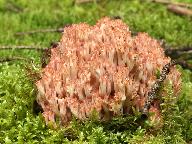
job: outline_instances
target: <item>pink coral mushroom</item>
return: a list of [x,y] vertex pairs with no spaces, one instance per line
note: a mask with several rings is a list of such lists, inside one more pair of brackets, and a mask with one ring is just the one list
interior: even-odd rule
[[[107,120],[114,116],[118,115],[131,113],[133,106],[137,110],[141,110],[144,105],[147,95],[155,81],[157,71],[162,69],[164,65],[170,62],[170,58],[166,57],[163,50],[157,40],[151,38],[145,33],[140,33],[136,36],[132,37],[128,26],[120,20],[112,20],[109,18],[104,18],[99,20],[96,25],[92,26],[83,23],[79,24],[74,24],[65,28],[64,32],[59,44],[56,48],[51,49],[51,56],[49,64],[43,69],[42,77],[36,84],[38,91],[37,100],[44,110],[43,115],[45,118],[46,122],[52,121],[55,122],[55,118],[59,117],[62,124],[65,124],[71,120],[72,115],[79,119],[84,120],[90,117],[93,111],[96,110],[101,120]],[[173,67],[167,79],[173,83],[173,89],[176,96],[180,88],[180,73]],[[158,116],[160,112],[158,101],[148,110],[155,112]]]

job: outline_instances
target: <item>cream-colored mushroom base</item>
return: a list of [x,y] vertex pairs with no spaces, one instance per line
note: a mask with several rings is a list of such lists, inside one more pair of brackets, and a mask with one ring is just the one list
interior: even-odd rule
[[[63,35],[58,46],[51,49],[51,56],[50,61],[46,67],[42,71],[42,77],[36,84],[38,91],[37,100],[44,110],[43,115],[45,118],[46,122],[52,121],[54,122],[56,117],[60,118],[60,123],[65,124],[71,120],[72,116],[82,120],[89,119],[94,109],[98,114],[100,120],[107,120],[116,115],[127,114],[131,113],[133,107],[138,111],[142,109],[148,92],[156,79],[157,70],[161,70],[164,65],[170,62],[170,58],[164,56],[164,52],[157,40],[153,39],[145,33],[140,33],[136,36],[132,37],[128,26],[120,20],[113,20],[109,18],[103,18],[97,22],[97,24],[93,26],[84,23],[78,24],[74,24],[65,28]],[[174,66],[167,78],[173,85],[174,94],[177,95],[180,87],[180,74]],[[155,118],[159,118],[160,114],[159,103],[157,100],[149,110],[152,111],[156,114]]]

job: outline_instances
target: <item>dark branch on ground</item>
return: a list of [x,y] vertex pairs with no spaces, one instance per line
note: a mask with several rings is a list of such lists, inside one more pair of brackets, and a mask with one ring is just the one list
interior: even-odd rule
[[177,64],[178,64],[184,69],[188,69],[192,71],[192,64],[188,64],[187,62],[183,60],[179,60],[178,62],[177,60]]
[[181,15],[192,16],[192,10],[190,10],[190,9],[179,6],[173,5],[168,5],[167,8],[168,10],[179,15]]
[[169,47],[165,49],[165,54],[171,57],[179,57],[184,53],[192,53],[192,47],[186,47],[180,48],[174,49],[176,48],[172,49],[174,48],[169,48]]
[[8,46],[2,46],[1,44],[0,49],[0,50],[4,50],[17,49],[18,50],[19,49],[32,50],[43,51],[47,49],[49,48],[37,46],[27,46],[23,45],[19,46],[10,46],[12,45]]
[[64,28],[56,28],[54,29],[41,29],[35,30],[24,32],[19,32],[15,33],[16,36],[27,35],[29,35],[39,33],[45,33],[56,32],[60,33],[64,31]]
[[192,8],[192,4],[179,2],[175,2],[168,0],[148,0],[149,2],[153,2],[167,5],[173,5],[177,6],[182,7]]
[[180,2],[175,2],[168,0],[143,0],[141,1],[148,2],[152,2],[166,5],[167,9],[172,12],[176,14],[181,15],[192,16],[192,10],[189,8],[192,8],[192,4]]
[[[188,57],[190,53],[192,56],[192,47],[186,47],[174,49],[169,47],[165,49],[165,54],[175,60],[177,60],[177,64],[181,65],[183,69],[187,69],[192,70],[192,65],[186,62],[192,58],[190,57]],[[187,54],[188,56],[186,56]]]
[[17,4],[11,1],[12,0],[7,0],[5,6],[5,10],[10,11],[16,13],[18,13],[23,12],[23,8],[19,7],[21,6],[15,5]]
[[30,61],[34,61],[32,59],[28,58],[20,57],[16,56],[12,56],[10,57],[0,58],[0,63],[13,61],[17,60]]

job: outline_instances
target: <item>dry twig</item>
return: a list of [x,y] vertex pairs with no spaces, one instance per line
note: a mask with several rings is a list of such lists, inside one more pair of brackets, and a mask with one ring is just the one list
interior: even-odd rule
[[28,58],[21,57],[14,56],[10,57],[0,58],[0,63],[12,61],[19,60],[30,61],[34,61],[32,59]]
[[168,5],[167,9],[170,11],[180,15],[183,15],[192,16],[192,10],[190,10],[190,9],[175,5],[171,4],[172,5]]
[[75,0],[75,4],[76,2],[78,4],[91,2],[97,1],[99,0]]
[[56,32],[60,33],[64,31],[64,28],[57,28],[53,29],[42,29],[30,31],[24,32],[19,32],[15,33],[16,36],[27,35],[29,35],[37,33],[45,33],[52,32]]
[[187,69],[192,70],[192,65],[188,64],[187,61],[188,59],[189,61],[190,57],[186,57],[186,54],[188,54],[192,53],[192,47],[185,47],[176,49],[172,49],[169,47],[165,49],[165,54],[173,59],[176,59],[177,60],[177,64],[181,65],[183,69]]
[[27,46],[21,45],[23,46],[0,46],[0,50],[4,50],[15,49],[21,49],[32,50],[43,51],[49,48],[37,46]]
[[6,10],[13,12],[18,13],[23,11],[23,9],[14,3],[10,0],[7,0],[5,7]]
[[188,54],[192,53],[192,47],[185,47],[176,49],[172,49],[168,47],[168,48],[165,49],[165,54],[170,57],[174,59],[178,59],[184,54]]
[[192,71],[192,64],[188,64],[187,62],[183,60],[179,60],[178,62],[177,60],[177,64],[179,64],[182,68],[187,69]]
[[192,4],[187,3],[175,2],[168,0],[149,0],[149,2],[153,2],[163,4],[168,5],[167,8],[168,10],[177,14],[182,15],[192,16],[192,10],[191,10],[187,8],[192,8]]
[[179,2],[175,2],[168,0],[149,0],[152,2],[159,3],[167,5],[173,5],[177,6],[182,7],[192,8],[192,4],[184,3]]

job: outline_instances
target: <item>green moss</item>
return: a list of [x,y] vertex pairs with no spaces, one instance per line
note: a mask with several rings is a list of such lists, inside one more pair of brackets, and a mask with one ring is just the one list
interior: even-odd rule
[[[177,104],[171,105],[165,104],[169,108],[164,115],[165,123],[164,127],[158,130],[153,130],[148,122],[140,123],[137,122],[137,117],[117,118],[108,123],[101,123],[93,121],[89,121],[84,123],[75,120],[67,127],[54,129],[46,126],[41,114],[35,115],[33,111],[33,103],[36,97],[35,88],[32,81],[28,79],[24,66],[29,64],[22,62],[0,63],[0,143],[11,143],[15,142],[20,143],[87,143],[163,143],[184,143],[192,140],[192,95],[192,72],[181,69],[182,73],[183,83],[180,99],[179,97]],[[35,0],[31,1],[21,0],[16,1],[12,0],[0,0],[0,45],[32,45],[49,46],[52,41],[59,41],[61,34],[55,33],[38,34],[27,36],[14,36],[15,32],[22,31],[26,31],[44,28],[53,28],[62,27],[66,24],[85,22],[93,24],[100,18],[104,16],[121,16],[124,21],[128,24],[131,30],[145,32],[158,39],[164,39],[172,46],[181,46],[192,45],[192,36],[190,33],[192,30],[192,19],[189,17],[179,16],[167,11],[165,6],[153,3],[142,2],[138,0],[130,1],[124,0],[120,1],[114,0],[104,0],[99,3],[91,3],[78,5],[74,5],[73,1],[69,0],[64,0],[60,1],[54,0]],[[13,55],[29,57],[35,60],[35,64],[38,68],[40,57],[40,53],[27,50],[23,51],[13,50],[9,51],[0,51],[0,57],[13,56]],[[10,6],[15,6],[22,10],[22,12],[15,12]],[[187,2],[192,2],[189,0],[184,0]]]

